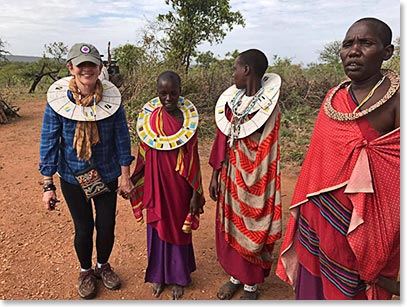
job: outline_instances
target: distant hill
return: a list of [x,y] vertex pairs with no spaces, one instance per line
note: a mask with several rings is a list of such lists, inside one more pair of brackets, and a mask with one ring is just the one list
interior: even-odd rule
[[23,62],[28,63],[37,62],[43,57],[28,56],[10,55],[5,55],[5,57],[8,61],[13,62]]

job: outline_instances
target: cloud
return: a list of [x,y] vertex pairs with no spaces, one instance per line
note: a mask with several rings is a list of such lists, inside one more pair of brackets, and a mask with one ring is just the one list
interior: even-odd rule
[[0,38],[7,42],[6,48],[13,54],[41,56],[44,49],[44,44],[56,41],[61,41],[69,45],[82,41],[93,43],[100,48],[105,48],[109,40],[118,44],[129,42],[135,43],[138,39],[136,35],[138,30],[144,26],[148,18],[153,18],[160,13],[165,12],[169,7],[162,1],[151,0],[125,1],[118,0],[114,1],[99,0],[95,1],[83,0],[76,0],[58,1],[54,0],[44,1],[15,0],[5,3],[0,11]]
[[326,44],[335,40],[342,40],[349,26],[359,18],[370,16],[379,18],[386,22],[393,29],[394,37],[400,36],[400,2],[395,0],[361,0],[357,1],[351,0],[332,1],[320,0],[267,0],[260,1],[236,0],[231,0],[232,11],[238,10],[243,14],[247,24],[245,28],[238,27],[228,34],[221,46],[211,46],[207,43],[199,47],[203,51],[208,49],[221,56],[225,54],[224,50],[231,51],[237,49],[241,51],[251,48],[258,48],[264,51],[271,61],[273,55],[290,58],[296,63],[303,63],[316,62],[320,52]]
[[[308,63],[317,61],[319,51],[329,42],[343,39],[346,31],[353,22],[362,17],[371,16],[379,18],[388,23],[394,33],[394,37],[400,36],[400,2],[395,0],[343,0],[339,1],[311,0],[230,0],[231,11],[240,11],[246,20],[246,27],[237,26],[229,33],[220,45],[201,44],[199,51],[211,51],[221,56],[236,49],[242,51],[249,48],[258,48],[265,51],[270,61],[274,54],[284,57],[292,58],[294,62]],[[113,48],[126,43],[136,43],[140,38],[140,32],[149,20],[154,20],[158,14],[168,12],[171,8],[162,0],[95,0],[53,0],[43,1],[21,0],[10,0],[3,3],[0,12],[0,38],[8,43],[5,48],[13,54],[41,56],[44,50],[44,44],[61,41],[70,46],[77,42],[87,42],[95,44],[102,53],[106,53],[107,43],[110,40]]]

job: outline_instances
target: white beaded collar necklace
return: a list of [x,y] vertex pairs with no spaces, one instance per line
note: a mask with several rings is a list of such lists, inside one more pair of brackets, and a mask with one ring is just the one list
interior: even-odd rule
[[[277,104],[280,92],[281,80],[280,76],[274,73],[268,73],[263,76],[261,89],[254,95],[242,111],[238,108],[242,102],[243,92],[237,89],[235,85],[233,85],[223,92],[217,102],[215,109],[215,119],[217,126],[222,133],[229,137],[229,143],[231,147],[234,141],[245,137],[251,134],[261,127],[267,120],[273,111]],[[229,121],[226,116],[225,109],[227,103],[231,109],[234,117]],[[247,115],[252,112],[257,111],[255,115],[250,120]]]
[[98,103],[87,107],[80,105],[78,105],[70,100],[68,96],[69,83],[72,77],[65,77],[53,83],[48,90],[47,95],[47,99],[49,104],[54,111],[60,115],[66,118],[78,121],[98,121],[111,116],[118,110],[121,104],[121,94],[117,87],[112,83],[106,80],[102,80],[103,92],[102,100]]

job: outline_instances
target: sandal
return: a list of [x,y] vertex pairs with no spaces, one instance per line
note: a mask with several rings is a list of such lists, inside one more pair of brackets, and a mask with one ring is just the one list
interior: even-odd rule
[[257,292],[257,291],[252,292],[244,290],[243,294],[241,295],[240,300],[257,300],[258,293]]
[[258,296],[258,291],[257,286],[244,285],[244,289],[243,293],[240,298],[240,300],[256,300]]
[[239,289],[242,285],[243,284],[235,284],[230,281],[229,281],[220,287],[217,293],[217,298],[221,300],[230,300],[232,297]]

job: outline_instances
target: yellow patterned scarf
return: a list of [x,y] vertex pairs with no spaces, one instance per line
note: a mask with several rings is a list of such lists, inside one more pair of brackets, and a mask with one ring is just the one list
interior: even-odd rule
[[[89,160],[92,154],[91,146],[97,144],[99,141],[99,137],[98,130],[96,122],[86,121],[77,121],[74,139],[73,146],[77,151],[77,157],[81,160]],[[102,98],[103,94],[103,86],[100,80],[98,78],[96,85],[94,94],[83,97],[81,95],[74,78],[71,78],[69,85],[69,89],[72,93],[77,105],[81,105],[87,107],[93,105],[94,95],[96,99],[96,104],[100,102]]]

